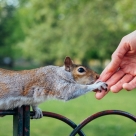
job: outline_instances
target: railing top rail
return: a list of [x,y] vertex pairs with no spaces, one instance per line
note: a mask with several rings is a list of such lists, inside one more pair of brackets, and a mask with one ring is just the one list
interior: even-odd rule
[[[92,121],[100,117],[108,115],[116,115],[123,116],[130,119],[131,120],[135,122],[136,122],[136,116],[133,115],[127,112],[119,110],[104,110],[106,111],[101,111],[94,114],[88,117],[79,124],[78,125],[73,122],[73,121],[62,115],[56,113],[45,111],[43,111],[43,116],[52,118],[57,119],[65,123],[71,127],[73,128],[73,130],[70,134],[69,136],[76,136],[74,135],[79,134],[79,136],[85,136],[85,135],[82,130],[82,128]],[[14,128],[13,132],[13,136],[30,136],[30,118],[32,115],[33,117],[35,113],[31,111],[30,110],[30,106],[21,106],[23,107],[12,110],[0,110],[0,116],[8,115],[12,115],[13,117],[13,128]]]

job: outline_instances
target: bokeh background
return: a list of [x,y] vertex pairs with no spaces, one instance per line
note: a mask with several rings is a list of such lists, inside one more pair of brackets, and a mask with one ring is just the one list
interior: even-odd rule
[[[63,61],[66,56],[70,56],[75,62],[87,65],[99,73],[103,70],[107,63],[110,59],[113,52],[118,45],[122,37],[136,29],[136,1],[132,0],[0,0],[0,67],[4,68],[17,70],[33,68],[48,65],[63,65]],[[136,95],[135,90],[129,93],[124,90],[122,92],[116,95],[109,93],[105,98],[100,101],[96,100],[93,94],[86,95],[66,103],[58,101],[50,101],[40,105],[43,110],[51,111],[62,114],[77,122],[78,123],[90,115],[96,112],[107,109],[119,109],[131,112],[131,113],[136,114],[136,101],[134,96]],[[99,120],[91,126],[88,125],[85,131],[88,136],[112,136],[133,135],[136,131],[136,125],[127,119],[115,117],[104,117],[104,119]],[[64,136],[69,134],[71,130],[69,130],[66,126],[51,119],[43,119],[45,120],[33,121],[32,120],[31,129],[32,136],[44,135],[53,136]],[[12,136],[12,117],[5,117],[0,120],[0,131],[2,136]],[[8,130],[5,126],[10,123],[9,128]]]
[[74,59],[84,64],[89,64],[90,60],[99,60],[102,66],[104,61],[107,59],[110,59],[112,53],[118,45],[122,37],[134,30],[136,26],[136,2],[132,0],[108,0],[110,1],[101,0],[47,0],[0,0],[0,53],[1,65],[10,63],[13,68],[19,66],[23,67],[54,64],[58,65],[62,65],[64,60],[65,56],[70,56]]

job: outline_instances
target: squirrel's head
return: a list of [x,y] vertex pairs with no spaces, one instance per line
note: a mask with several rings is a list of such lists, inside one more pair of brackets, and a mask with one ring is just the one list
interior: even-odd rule
[[71,59],[70,57],[66,57],[64,61],[65,69],[66,71],[71,72],[75,81],[80,84],[84,84],[86,85],[93,84],[99,77],[99,75],[91,69],[81,65],[74,64],[74,63]]

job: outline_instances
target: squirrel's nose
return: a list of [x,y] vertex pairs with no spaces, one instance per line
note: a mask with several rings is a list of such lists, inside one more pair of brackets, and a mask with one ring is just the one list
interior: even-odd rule
[[97,79],[101,76],[97,74],[96,76],[96,80]]

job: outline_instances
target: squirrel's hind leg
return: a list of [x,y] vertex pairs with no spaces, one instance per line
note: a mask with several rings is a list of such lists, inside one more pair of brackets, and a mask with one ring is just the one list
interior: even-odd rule
[[33,115],[32,118],[33,119],[39,119],[43,117],[43,116],[42,112],[40,108],[37,107],[39,106],[34,105],[36,106],[32,106],[32,108],[35,113],[34,117]]

